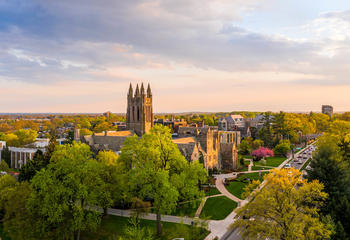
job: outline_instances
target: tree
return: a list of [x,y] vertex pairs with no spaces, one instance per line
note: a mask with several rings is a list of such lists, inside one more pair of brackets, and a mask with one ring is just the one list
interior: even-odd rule
[[102,178],[104,173],[102,164],[91,158],[92,154],[89,149],[89,145],[73,143],[72,145],[60,145],[53,154],[49,165],[44,169],[37,173],[32,180],[33,192],[28,202],[28,208],[32,211],[36,211],[38,215],[35,225],[39,233],[38,237],[56,239],[64,239],[71,238],[76,234],[76,239],[80,239],[80,231],[86,229],[93,230],[97,228],[101,218],[101,214],[94,207],[101,206],[105,207],[107,202],[112,203],[111,193],[106,190],[107,188]]
[[8,165],[5,161],[0,161],[0,171],[9,172],[10,172],[10,169]]
[[323,183],[325,191],[329,196],[325,206],[321,209],[324,215],[330,215],[336,224],[336,231],[335,236],[346,234],[348,239],[350,235],[350,210],[349,206],[350,192],[350,174],[349,163],[345,161],[341,149],[338,144],[338,136],[326,134],[318,142],[318,149],[310,164],[311,168],[308,172],[308,179],[312,180],[316,179]]
[[279,144],[274,148],[274,154],[277,155],[286,157],[288,152],[291,150],[291,145],[289,140],[281,140]]
[[270,174],[265,177],[266,185],[259,191],[253,192],[251,196],[252,201],[236,211],[238,218],[232,226],[234,228],[240,228],[243,239],[271,239],[292,240],[296,239],[305,240],[329,239],[331,233],[330,226],[323,224],[319,219],[319,209],[323,202],[327,198],[327,194],[323,192],[323,185],[316,180],[309,182],[300,178],[301,174],[298,170],[292,168],[290,169],[276,169]]
[[80,136],[91,135],[92,135],[92,131],[91,131],[88,129],[82,128],[84,129],[80,129]]
[[[125,201],[129,200],[129,195],[128,197],[126,186],[127,188],[127,177],[123,169],[122,164],[118,160],[118,155],[111,151],[100,151],[97,156],[97,161],[101,163],[103,173],[102,173],[101,177],[105,184],[103,186],[105,187],[104,191],[109,192],[114,203],[121,203]],[[107,197],[103,203],[102,201],[100,206],[104,209],[104,216],[107,216],[107,209],[110,205],[110,199]]]
[[265,157],[270,157],[274,156],[274,153],[271,149],[263,147],[261,147],[258,149],[253,151],[251,154],[253,156],[258,160],[259,160]]
[[176,144],[173,143],[169,128],[159,125],[155,125],[151,130],[149,134],[145,134],[139,141],[137,137],[130,137],[124,144],[120,158],[127,170],[130,181],[131,194],[136,197],[144,201],[148,198],[152,203],[157,215],[157,234],[161,235],[162,231],[161,224],[161,214],[166,213],[170,213],[176,206],[178,201],[197,199],[203,197],[203,193],[199,188],[200,182],[206,181],[207,173],[202,164],[195,162],[188,162],[180,152]]
[[4,228],[7,234],[11,239],[16,240],[20,240],[24,239],[33,240],[38,239],[38,226],[35,226],[35,222],[36,217],[34,213],[27,207],[27,202],[32,192],[32,188],[28,182],[20,182],[22,183],[17,183],[12,187],[7,189],[6,195],[4,196],[5,202],[4,200],[5,215],[3,220],[4,222]]
[[1,156],[3,161],[4,160],[7,164],[9,166],[11,166],[11,152],[9,150],[8,146],[7,146],[3,148]]
[[264,146],[264,141],[259,139],[257,139],[253,141],[252,144],[252,149],[255,150],[259,148]]
[[37,151],[34,155],[32,160],[30,160],[24,165],[20,168],[20,173],[18,177],[18,179],[20,182],[25,181],[30,181],[35,175],[35,174],[43,168],[47,166],[48,163],[45,161],[43,152],[41,150],[37,150]]

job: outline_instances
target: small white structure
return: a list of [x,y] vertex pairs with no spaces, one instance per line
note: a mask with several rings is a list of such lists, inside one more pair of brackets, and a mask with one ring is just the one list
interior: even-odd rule
[[[10,167],[14,169],[18,169],[22,167],[23,165],[27,163],[28,160],[32,160],[34,156],[38,149],[36,148],[23,148],[13,147],[9,147],[9,151],[11,152],[11,165]],[[41,150],[44,152],[42,149]]]

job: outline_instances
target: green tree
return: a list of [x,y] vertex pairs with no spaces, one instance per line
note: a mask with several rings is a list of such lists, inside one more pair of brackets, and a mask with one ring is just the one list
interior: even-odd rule
[[202,191],[199,188],[199,184],[206,181],[207,173],[202,164],[195,162],[188,163],[179,150],[176,144],[173,143],[169,128],[157,125],[153,127],[149,134],[145,134],[140,140],[134,137],[125,142],[120,158],[125,164],[129,170],[130,187],[133,196],[137,197],[142,200],[149,199],[152,201],[157,217],[157,234],[161,235],[162,231],[161,224],[161,214],[166,213],[170,213],[176,206],[178,201],[182,201],[196,199],[204,196]]
[[37,151],[34,155],[32,160],[27,161],[27,163],[21,167],[19,177],[18,175],[18,179],[20,182],[25,181],[30,181],[35,175],[35,174],[43,168],[47,166],[48,163],[45,161],[43,152],[41,150],[37,150]]
[[241,229],[241,234],[244,239],[270,239],[292,240],[296,239],[305,240],[329,239],[331,233],[330,226],[324,224],[320,221],[318,212],[323,200],[328,196],[322,191],[324,186],[316,180],[312,182],[308,182],[300,178],[301,174],[298,170],[292,168],[288,169],[275,170],[270,174],[265,177],[266,185],[259,191],[253,192],[251,196],[252,201],[236,211],[238,218],[232,227]]
[[72,145],[64,145],[57,147],[56,151],[52,154],[51,162],[47,167],[36,174],[32,181],[33,188],[34,190],[28,203],[29,210],[38,211],[39,218],[35,224],[41,238],[62,239],[72,238],[75,233],[76,239],[80,239],[80,230],[95,230],[100,222],[101,214],[94,207],[101,206],[105,207],[107,202],[112,203],[110,192],[106,191],[107,188],[102,178],[104,173],[102,164],[91,158],[92,154],[89,149],[89,145],[73,143]]
[[289,140],[281,140],[279,144],[274,148],[274,154],[277,155],[286,157],[288,152],[291,150],[291,145]]

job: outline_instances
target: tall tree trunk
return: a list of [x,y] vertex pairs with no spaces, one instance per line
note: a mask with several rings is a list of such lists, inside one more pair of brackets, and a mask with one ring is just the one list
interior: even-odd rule
[[108,214],[107,209],[108,208],[103,208],[103,217],[107,217]]
[[80,232],[81,234],[80,228],[77,233],[77,240],[80,240]]
[[160,211],[158,208],[157,210],[156,218],[157,222],[157,235],[159,238],[162,234],[162,229],[161,216]]

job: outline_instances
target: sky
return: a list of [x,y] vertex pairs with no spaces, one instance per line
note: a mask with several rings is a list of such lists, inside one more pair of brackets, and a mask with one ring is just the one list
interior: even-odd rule
[[109,111],[121,113],[126,111],[126,98],[129,84],[150,83],[153,93],[153,107],[155,112],[182,112],[197,111],[208,112],[231,111],[320,111],[322,103],[333,105],[336,111],[350,111],[350,0],[222,0],[65,0],[56,1],[46,0],[0,0],[0,112],[80,112],[102,112]]

